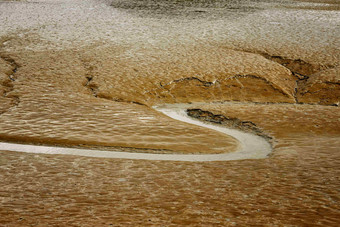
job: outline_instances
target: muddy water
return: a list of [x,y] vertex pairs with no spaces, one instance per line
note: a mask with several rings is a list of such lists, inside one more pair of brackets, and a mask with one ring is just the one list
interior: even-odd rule
[[[36,3],[28,1],[3,2],[0,6],[0,11],[5,13],[0,14],[1,25],[0,36],[5,37],[14,32],[30,42],[25,45],[25,49],[43,50],[69,47],[87,46],[93,44],[100,45],[117,45],[126,47],[130,50],[128,56],[136,56],[143,54],[143,50],[152,48],[165,50],[177,43],[185,44],[202,43],[256,52],[266,52],[271,55],[280,56],[285,56],[291,59],[301,59],[320,64],[324,64],[337,62],[339,58],[338,42],[339,32],[337,28],[339,21],[339,13],[335,10],[306,10],[285,8],[285,6],[314,5],[325,5],[325,3],[319,3],[295,1],[155,1],[90,1],[64,1],[43,1]],[[19,43],[6,39],[4,47],[11,49],[17,49]],[[162,14],[178,8],[185,11],[177,17],[175,14],[167,15]],[[143,11],[140,6],[155,5],[160,8],[160,15],[153,8]],[[327,34],[326,38],[323,34]]]
[[248,159],[256,159],[265,158],[271,151],[271,146],[266,140],[258,136],[232,129],[228,129],[224,127],[208,124],[189,118],[185,112],[187,105],[168,105],[161,107],[156,107],[155,109],[174,119],[218,131],[233,137],[238,143],[236,150],[228,150],[228,153],[224,154],[206,155],[193,155],[157,154],[139,153],[119,152],[119,150],[115,151],[91,150],[41,146],[28,145],[5,143],[0,143],[0,149],[5,150],[32,153],[43,154],[75,155],[79,156],[107,158],[128,159],[156,160],[179,161],[191,161],[195,162],[210,161],[224,161]]
[[181,225],[214,226],[339,226],[340,199],[339,116],[338,107],[307,105],[289,105],[285,104],[269,105],[234,103],[196,106],[207,111],[252,122],[272,136],[274,140],[274,150],[271,156],[265,159],[219,162],[187,162],[126,160],[25,153],[1,151],[0,160],[1,191],[0,222],[4,226],[56,225],[97,226],[120,225],[125,226],[148,225],[176,226]]
[[[219,104],[195,106],[216,116],[247,122],[273,138],[273,151],[268,158],[222,162],[191,162],[111,159],[62,155],[36,154],[2,151],[0,157],[0,226],[106,226],[110,225],[137,226],[153,225],[160,226],[339,226],[340,195],[339,130],[339,77],[338,71],[340,55],[338,1],[208,1],[207,6],[196,0],[194,4],[183,1],[173,7],[172,1],[64,1],[41,0],[37,1],[0,1],[0,135],[3,140],[70,145],[115,146],[124,151],[176,152],[199,153],[203,151],[213,154],[238,147],[234,140],[219,132],[173,120],[152,110],[149,106],[157,104],[187,102],[224,102]],[[279,104],[280,102],[293,103],[299,101],[318,105]],[[226,99],[242,103],[225,103]],[[225,7],[215,5],[221,3],[227,3]]]

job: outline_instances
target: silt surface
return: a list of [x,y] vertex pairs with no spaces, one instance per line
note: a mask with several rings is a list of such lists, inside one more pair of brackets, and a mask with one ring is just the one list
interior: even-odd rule
[[0,140],[10,142],[75,147],[109,149],[133,152],[192,154],[214,154],[234,151],[239,144],[234,138],[214,131],[174,120],[154,110],[151,106],[169,103],[191,103],[198,119],[248,131],[264,137],[272,144],[272,154],[265,159],[198,163],[166,161],[126,160],[57,155],[32,154],[0,151],[0,226],[7,226],[282,226],[339,226],[340,173],[339,152],[340,131],[339,98],[340,20],[339,1],[301,1],[174,1],[170,0],[154,1],[48,0],[28,1],[0,1]]

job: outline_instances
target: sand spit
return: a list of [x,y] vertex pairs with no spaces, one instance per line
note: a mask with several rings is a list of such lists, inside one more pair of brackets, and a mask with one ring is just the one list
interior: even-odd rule
[[175,161],[189,161],[193,162],[212,161],[224,161],[248,159],[256,159],[265,158],[271,151],[271,146],[266,140],[258,136],[252,134],[205,123],[193,119],[187,116],[183,107],[188,107],[183,105],[167,105],[162,107],[156,107],[157,110],[174,119],[188,123],[212,129],[226,134],[235,138],[239,143],[238,150],[223,154],[197,155],[192,154],[188,155],[182,154],[161,154],[139,153],[135,153],[112,151],[77,149],[56,147],[42,146],[27,145],[7,143],[0,143],[0,149],[5,150],[21,152],[45,154],[73,155],[91,157],[109,158],[128,159],[158,160]]

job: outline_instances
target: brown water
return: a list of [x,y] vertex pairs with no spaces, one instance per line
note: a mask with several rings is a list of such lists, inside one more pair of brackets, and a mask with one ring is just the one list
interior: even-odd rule
[[199,163],[88,158],[72,156],[17,153],[8,151],[0,151],[0,225],[7,226],[176,226],[183,225],[206,226],[339,226],[339,165],[340,130],[339,101],[340,18],[337,1],[224,1],[228,5],[216,7],[217,1],[211,1],[207,4],[182,2],[176,5],[169,1],[119,1],[129,7],[112,5],[112,1],[30,1],[0,2],[0,140],[27,143],[96,148],[133,152],[170,153],[217,153],[235,149],[236,142],[222,133],[175,121],[155,111],[150,106],[168,103],[202,102],[193,108],[211,113],[200,117],[229,125],[269,136],[273,144],[273,153],[268,159]]

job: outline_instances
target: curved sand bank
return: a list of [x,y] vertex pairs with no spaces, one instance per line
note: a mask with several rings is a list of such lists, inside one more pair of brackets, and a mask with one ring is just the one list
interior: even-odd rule
[[223,161],[249,159],[258,159],[265,158],[271,151],[271,146],[266,140],[259,136],[239,131],[234,129],[230,129],[214,125],[204,123],[193,119],[187,116],[185,109],[186,105],[166,105],[159,107],[155,107],[155,109],[174,119],[188,123],[212,129],[224,133],[233,137],[239,141],[239,147],[237,151],[231,153],[204,155],[200,155],[164,154],[135,153],[112,151],[81,149],[45,146],[28,145],[9,143],[0,143],[0,150],[5,150],[30,153],[72,155],[92,157],[126,159],[159,160],[170,161],[187,161],[192,162],[215,161]]

